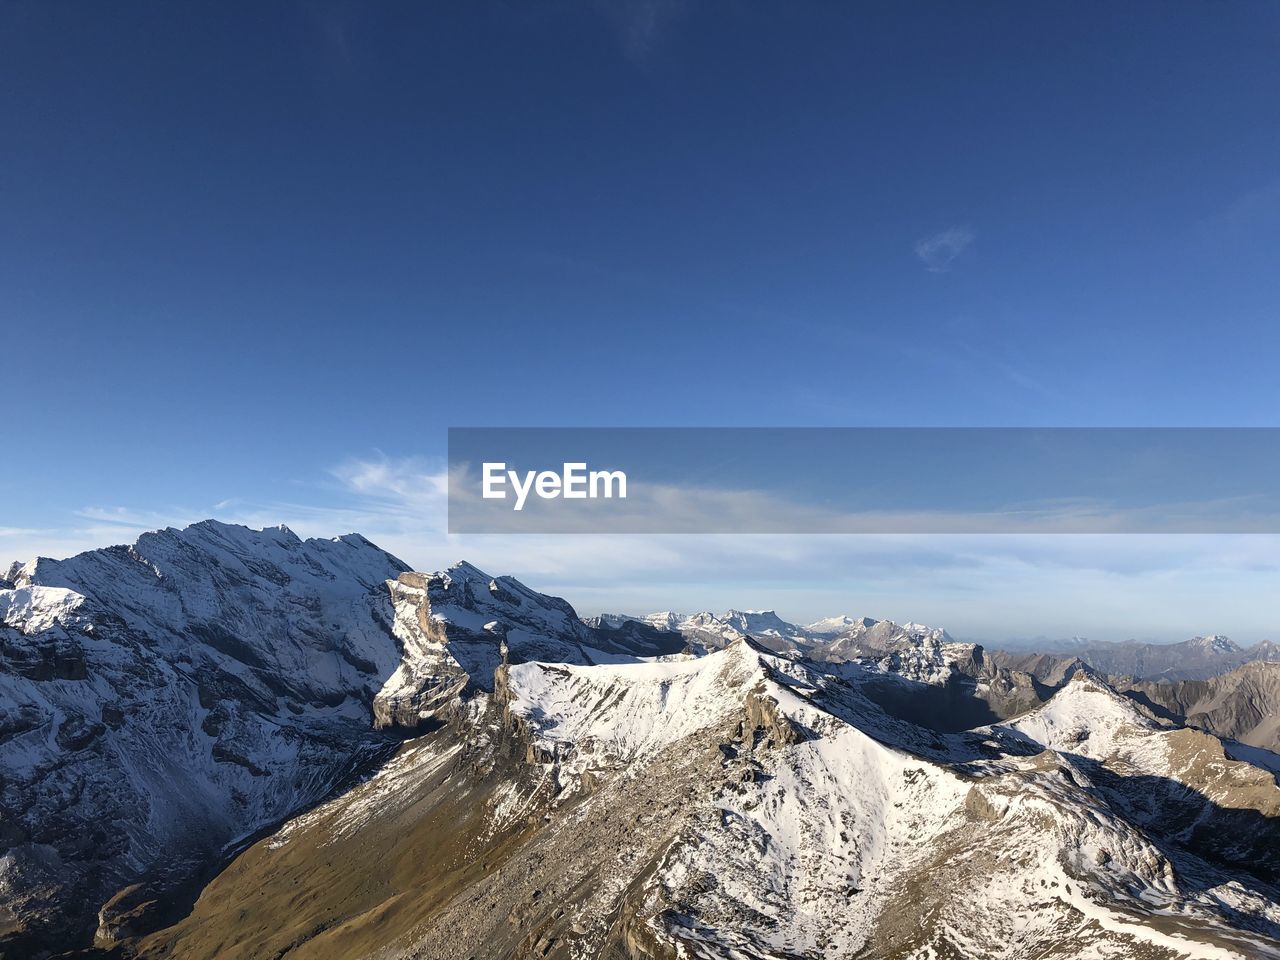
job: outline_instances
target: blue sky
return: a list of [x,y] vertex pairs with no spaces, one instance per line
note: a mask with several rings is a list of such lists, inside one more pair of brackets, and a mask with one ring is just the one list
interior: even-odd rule
[[1245,639],[1280,635],[1274,607],[1280,547],[1265,538],[1164,541],[937,541],[734,547],[447,539],[438,518],[438,478],[447,425],[1277,425],[1280,280],[1280,10],[1271,4],[701,5],[668,3],[111,5],[15,3],[0,6],[0,289],[7,430],[0,481],[0,556],[57,553],[129,538],[138,528],[214,515],[333,535],[358,527],[425,567],[467,555],[565,593],[582,606],[777,605],[793,616],[841,611],[936,620],[954,630],[1178,636],[1215,628]]

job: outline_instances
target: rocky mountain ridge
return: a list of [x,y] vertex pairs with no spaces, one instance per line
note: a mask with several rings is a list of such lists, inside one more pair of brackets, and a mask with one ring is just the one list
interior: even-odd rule
[[[920,625],[849,619],[825,634],[786,624],[771,612],[581,620],[568,603],[463,563],[434,574],[416,573],[360,537],[302,541],[282,527],[259,531],[210,522],[144,536],[136,545],[14,567],[0,596],[0,956],[30,958],[95,942],[98,955],[120,957],[618,957],[1069,957],[1280,957],[1280,903],[1274,859],[1280,803],[1272,754],[1187,728],[1156,696],[1124,695],[1085,663],[1062,670],[1053,684]],[[1178,708],[1208,702],[1188,686]]]
[[11,588],[0,592],[0,808],[6,842],[0,862],[0,889],[13,891],[0,918],[0,936],[37,944],[71,929],[92,933],[98,905],[128,885],[148,895],[198,881],[209,863],[231,844],[326,796],[396,746],[369,723],[370,704],[401,656],[378,595],[406,566],[359,536],[303,542],[284,527],[255,532],[216,523],[146,534],[133,546],[94,551],[63,561],[40,559],[10,571]]
[[379,765],[404,737],[436,724],[466,696],[491,690],[495,668],[506,658],[580,663],[626,658],[638,643],[647,655],[679,648],[589,628],[564,601],[537,594],[510,578],[491,578],[465,562],[433,576],[418,574],[360,536],[303,541],[283,526],[260,531],[210,521],[144,535],[134,545],[93,551],[62,561],[41,559],[12,567],[0,597],[0,891],[11,891],[0,908],[0,938],[37,946],[74,930],[78,937],[118,935],[114,920],[99,922],[97,908],[122,891],[129,892],[111,911],[136,924],[139,910],[179,888],[202,882],[209,868],[241,840],[316,803]]
[[1169,682],[1135,681],[1123,678],[1114,681],[1116,688],[1161,714],[1218,736],[1280,753],[1280,663],[1254,660],[1228,673],[1203,680],[1186,680]]
[[[250,850],[214,883],[189,918],[140,942],[141,957],[344,957],[877,957],[1280,957],[1280,915],[1269,852],[1276,841],[1280,794],[1273,775],[1225,756],[1214,738],[1164,723],[1083,673],[1038,709],[982,729],[941,735],[887,715],[863,695],[863,668],[784,657],[744,639],[706,656],[584,666],[532,662],[498,667],[496,687],[444,727],[414,741],[367,783],[300,818]],[[254,893],[281,888],[307,906],[302,916]]]
[[1200,680],[1227,673],[1250,662],[1280,662],[1280,644],[1266,640],[1245,648],[1225,636],[1215,634],[1195,637],[1175,643],[1153,643],[1133,640],[1113,643],[1093,642],[1080,638],[1067,642],[1048,641],[1010,645],[1009,653],[1012,657],[1055,656],[1081,659],[1106,674],[1152,681]]

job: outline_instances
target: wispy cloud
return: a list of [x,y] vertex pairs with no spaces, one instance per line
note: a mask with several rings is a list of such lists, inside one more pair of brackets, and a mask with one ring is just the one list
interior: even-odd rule
[[30,528],[4,527],[0,527],[0,538],[9,538],[34,535],[39,533],[40,531]]
[[1226,207],[1218,219],[1228,228],[1239,229],[1265,222],[1273,222],[1280,213],[1280,178],[1238,197]]
[[930,272],[940,273],[949,271],[960,256],[973,245],[976,235],[971,228],[964,226],[953,226],[917,241],[914,248],[916,255]]
[[[1007,361],[1000,356],[996,350],[983,347],[972,337],[960,337],[954,341],[970,358],[990,367],[1002,375],[1005,379],[1019,387],[1038,394],[1050,400],[1059,401],[1063,399],[1060,394],[1050,389],[1038,379],[1030,374],[1021,366]],[[953,351],[937,351],[949,364],[965,364],[966,361],[956,359]]]
[[683,6],[675,0],[611,0],[597,5],[598,9],[616,24],[625,56],[637,66],[644,66],[651,57],[665,32],[676,18],[685,12]]
[[181,508],[173,508],[161,510],[138,510],[117,506],[88,506],[77,511],[76,515],[81,519],[101,526],[148,530],[184,522],[189,517],[201,519],[198,512]]
[[448,495],[448,475],[446,470],[430,461],[417,458],[392,458],[379,455],[373,459],[349,459],[331,470],[332,475],[353,492],[365,496],[401,501],[410,506],[438,508]]

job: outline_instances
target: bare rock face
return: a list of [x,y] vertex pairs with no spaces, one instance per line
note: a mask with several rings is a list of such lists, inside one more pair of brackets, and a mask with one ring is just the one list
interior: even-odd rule
[[94,946],[102,948],[110,948],[139,936],[155,928],[157,915],[161,912],[155,891],[145,884],[131,884],[118,891],[108,899],[98,911],[98,926],[94,936]]
[[432,574],[405,572],[388,585],[394,609],[393,631],[402,648],[402,663],[373,700],[377,726],[417,729],[438,721],[455,706],[459,695],[492,691],[495,671],[503,662],[520,663],[534,660],[582,665],[616,657],[644,656],[676,652],[684,646],[676,637],[632,624],[606,625],[582,621],[568,602],[533,591],[512,577],[493,577],[462,561],[444,571]]
[[416,730],[449,709],[473,682],[468,667],[474,670],[478,659],[482,671],[486,657],[496,650],[499,637],[479,637],[475,657],[463,655],[461,647],[451,649],[445,623],[432,617],[427,576],[415,573],[404,573],[387,585],[394,610],[393,632],[401,644],[402,656],[396,671],[373,699],[374,724],[379,728],[397,727]]
[[1054,655],[1063,660],[1079,659],[1104,674],[1150,681],[1204,680],[1227,673],[1247,663],[1280,661],[1280,645],[1267,641],[1245,648],[1222,635],[1205,635],[1174,643],[1156,643],[1133,641],[1106,643],[1079,640],[1064,644],[1044,643],[1038,649],[1038,656]]
[[1135,699],[1171,717],[1220,737],[1280,753],[1280,662],[1254,661],[1223,675],[1207,679],[1164,682],[1117,680],[1116,685]]
[[1098,672],[1078,657],[1062,655],[1035,653],[1011,653],[1004,651],[985,651],[987,659],[992,663],[1010,670],[1029,674],[1047,686],[1056,687],[1064,683],[1078,672]]
[[799,728],[781,712],[777,700],[770,696],[762,685],[746,695],[744,703],[745,713],[743,735],[751,735],[755,743],[761,743],[770,748],[798,743],[803,738]]

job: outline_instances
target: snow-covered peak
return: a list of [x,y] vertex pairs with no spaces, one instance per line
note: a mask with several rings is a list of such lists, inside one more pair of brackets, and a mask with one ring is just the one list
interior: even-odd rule
[[720,619],[727,621],[740,618],[754,618],[762,621],[782,623],[775,610],[739,610],[731,608],[720,615]]
[[[373,695],[402,659],[400,646],[389,628],[393,610],[387,586],[406,566],[362,537],[302,540],[283,526],[260,529],[207,521],[143,534],[134,544],[89,551],[62,561],[44,558],[22,565],[0,594],[0,758],[11,828],[33,841],[6,852],[6,877],[20,875],[53,858],[58,872],[45,878],[50,896],[23,913],[22,923],[93,923],[92,913],[111,892],[147,873],[199,858],[328,794],[350,771],[389,746],[389,738],[374,731]],[[82,843],[99,824],[111,824],[110,844]]]
[[440,575],[445,578],[462,582],[475,581],[482,581],[486,582],[492,579],[489,575],[471,563],[465,560],[459,560],[442,571]]
[[1242,648],[1229,638],[1225,636],[1217,634],[1194,637],[1187,643],[1192,647],[1210,654],[1221,655],[1232,655],[1242,652]]
[[971,644],[956,644],[945,630],[911,622],[900,625],[890,620],[875,621],[868,618],[857,621],[851,626],[815,648],[813,654],[817,659],[834,660],[880,657],[892,654],[905,654],[943,660],[952,653],[966,657],[972,650]]
[[910,636],[937,640],[943,642],[953,642],[945,629],[932,627],[912,621],[902,624],[902,630]]
[[34,561],[14,561],[0,577],[0,588],[10,588],[23,585],[26,581],[29,566],[33,565]]
[[[720,649],[744,636],[743,632],[707,611],[690,614],[683,614],[670,611],[663,611],[634,618],[656,629],[680,634],[699,652]],[[606,615],[620,617],[626,615]]]
[[84,603],[84,597],[69,589],[27,585],[10,589],[0,589],[0,626],[10,627],[25,635],[33,635],[50,629],[59,624],[66,626],[70,616]]
[[879,622],[873,618],[852,618],[846,615],[837,616],[824,618],[805,625],[804,630],[808,633],[820,637],[827,637],[834,636],[856,627],[870,628]]
[[626,614],[605,613],[592,617],[583,618],[585,622],[590,626],[616,630],[621,628],[628,624],[646,622],[640,618]]
[[303,541],[284,526],[259,530],[207,519],[182,529],[172,528],[145,533],[131,546],[116,546],[86,552],[65,560],[40,558],[23,567],[22,579],[35,584],[72,588],[92,599],[129,601],[129,592],[166,580],[168,592],[216,583],[222,577],[245,577],[260,585],[284,586],[284,577],[293,582],[315,584],[326,582],[345,592],[361,591],[409,569],[404,563],[358,535]]
[[535,741],[548,756],[565,756],[571,746],[579,766],[616,766],[649,757],[689,735],[739,717],[744,711],[744,696],[765,684],[766,672],[760,649],[740,640],[706,656],[650,662],[582,666],[529,662],[506,669],[506,692],[510,712],[530,725]]
[[741,611],[730,609],[718,617],[721,621],[748,635],[755,636],[770,636],[789,639],[803,638],[805,634],[801,628],[784,620],[773,610],[747,610]]
[[1133,701],[1119,694],[1102,681],[1084,672],[1078,672],[1041,706],[1005,724],[997,725],[990,729],[1009,731],[1026,738],[1046,749],[1102,760],[1108,759],[1126,744],[1161,728],[1157,722],[1139,709]]
[[[358,535],[303,541],[285,527],[271,527],[261,530],[208,520],[180,529],[173,528],[142,534],[134,544],[89,551],[65,560],[40,559],[23,567],[22,582],[34,586],[72,591],[85,599],[85,615],[106,615],[153,644],[190,651],[193,633],[209,644],[208,655],[217,662],[270,666],[286,676],[315,673],[306,667],[313,647],[331,647],[334,628],[350,620],[353,608],[365,607],[371,595],[385,596],[385,583],[407,569],[405,564]],[[388,636],[371,625],[358,631],[345,630],[343,641],[357,658],[390,669],[396,651]],[[229,645],[208,639],[216,634],[240,637],[245,642]]]
[[1248,655],[1255,660],[1275,661],[1280,659],[1280,644],[1270,640],[1263,640],[1248,648]]
[[[460,561],[443,571],[433,574],[413,574],[413,582],[427,591],[430,601],[430,617],[447,624],[454,635],[494,633],[485,626],[495,622],[507,636],[514,651],[525,643],[559,646],[586,643],[592,639],[591,633],[567,601],[532,590],[515,578],[508,576],[493,577],[466,561]],[[573,663],[580,659],[580,653],[567,658]],[[557,649],[548,653],[565,653]]]

